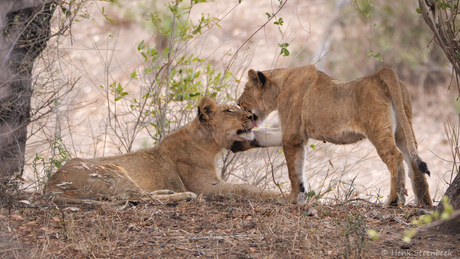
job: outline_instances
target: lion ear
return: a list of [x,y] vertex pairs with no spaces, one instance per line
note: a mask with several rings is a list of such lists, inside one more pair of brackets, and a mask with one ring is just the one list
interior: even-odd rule
[[217,106],[214,100],[208,97],[203,97],[200,101],[198,108],[198,116],[201,122],[202,121],[209,121],[212,115],[216,112],[217,108]]
[[249,79],[255,81],[259,87],[260,87],[264,86],[267,81],[267,78],[262,72],[258,71],[257,72],[252,69],[251,68],[248,72]]

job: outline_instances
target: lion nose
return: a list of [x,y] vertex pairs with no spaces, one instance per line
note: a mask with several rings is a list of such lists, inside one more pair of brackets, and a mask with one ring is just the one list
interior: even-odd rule
[[252,114],[248,116],[245,116],[252,121],[254,120],[254,116]]

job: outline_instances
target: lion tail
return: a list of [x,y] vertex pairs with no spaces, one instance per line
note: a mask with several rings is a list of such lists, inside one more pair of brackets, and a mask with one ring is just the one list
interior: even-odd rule
[[394,110],[396,114],[396,118],[398,125],[402,127],[405,137],[408,150],[412,161],[417,167],[420,171],[426,174],[430,175],[430,171],[429,171],[426,163],[422,161],[418,154],[417,147],[414,134],[407,117],[405,111],[403,98],[400,85],[399,80],[395,72],[388,68],[383,68],[378,72],[381,81],[385,83],[389,89]]

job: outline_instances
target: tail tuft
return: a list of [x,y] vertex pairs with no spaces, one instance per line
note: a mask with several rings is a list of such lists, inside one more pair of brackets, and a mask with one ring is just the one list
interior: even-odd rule
[[429,171],[426,163],[420,160],[417,161],[417,166],[421,172],[427,174],[429,177],[430,175],[430,171]]

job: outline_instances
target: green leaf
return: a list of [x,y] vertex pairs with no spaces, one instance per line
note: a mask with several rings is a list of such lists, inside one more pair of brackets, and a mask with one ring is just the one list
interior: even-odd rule
[[281,51],[280,55],[287,56],[291,55],[290,54],[290,53],[286,48],[282,48]]
[[139,51],[145,48],[144,41],[143,39],[142,41],[138,46],[138,51]]
[[377,241],[379,238],[378,232],[374,229],[367,229],[366,232],[371,239],[375,241]]
[[289,45],[289,43],[282,43],[277,45],[279,45],[279,47],[284,48],[288,47]]
[[105,16],[106,19],[110,22],[114,24],[118,24],[108,16]]
[[377,60],[381,62],[383,62],[383,60],[380,53],[378,53],[378,52],[374,54],[374,51],[372,50],[368,50],[367,52],[368,58],[367,60],[368,62],[370,57],[374,57]]
[[282,43],[278,44],[281,49],[280,55],[289,56],[290,53],[288,49],[287,48],[289,45],[289,43]]
[[274,23],[276,25],[282,26],[284,23],[284,22],[282,18],[279,18],[277,22],[276,20]]
[[137,72],[135,71],[133,72],[132,72],[130,76],[132,79],[137,77]]

